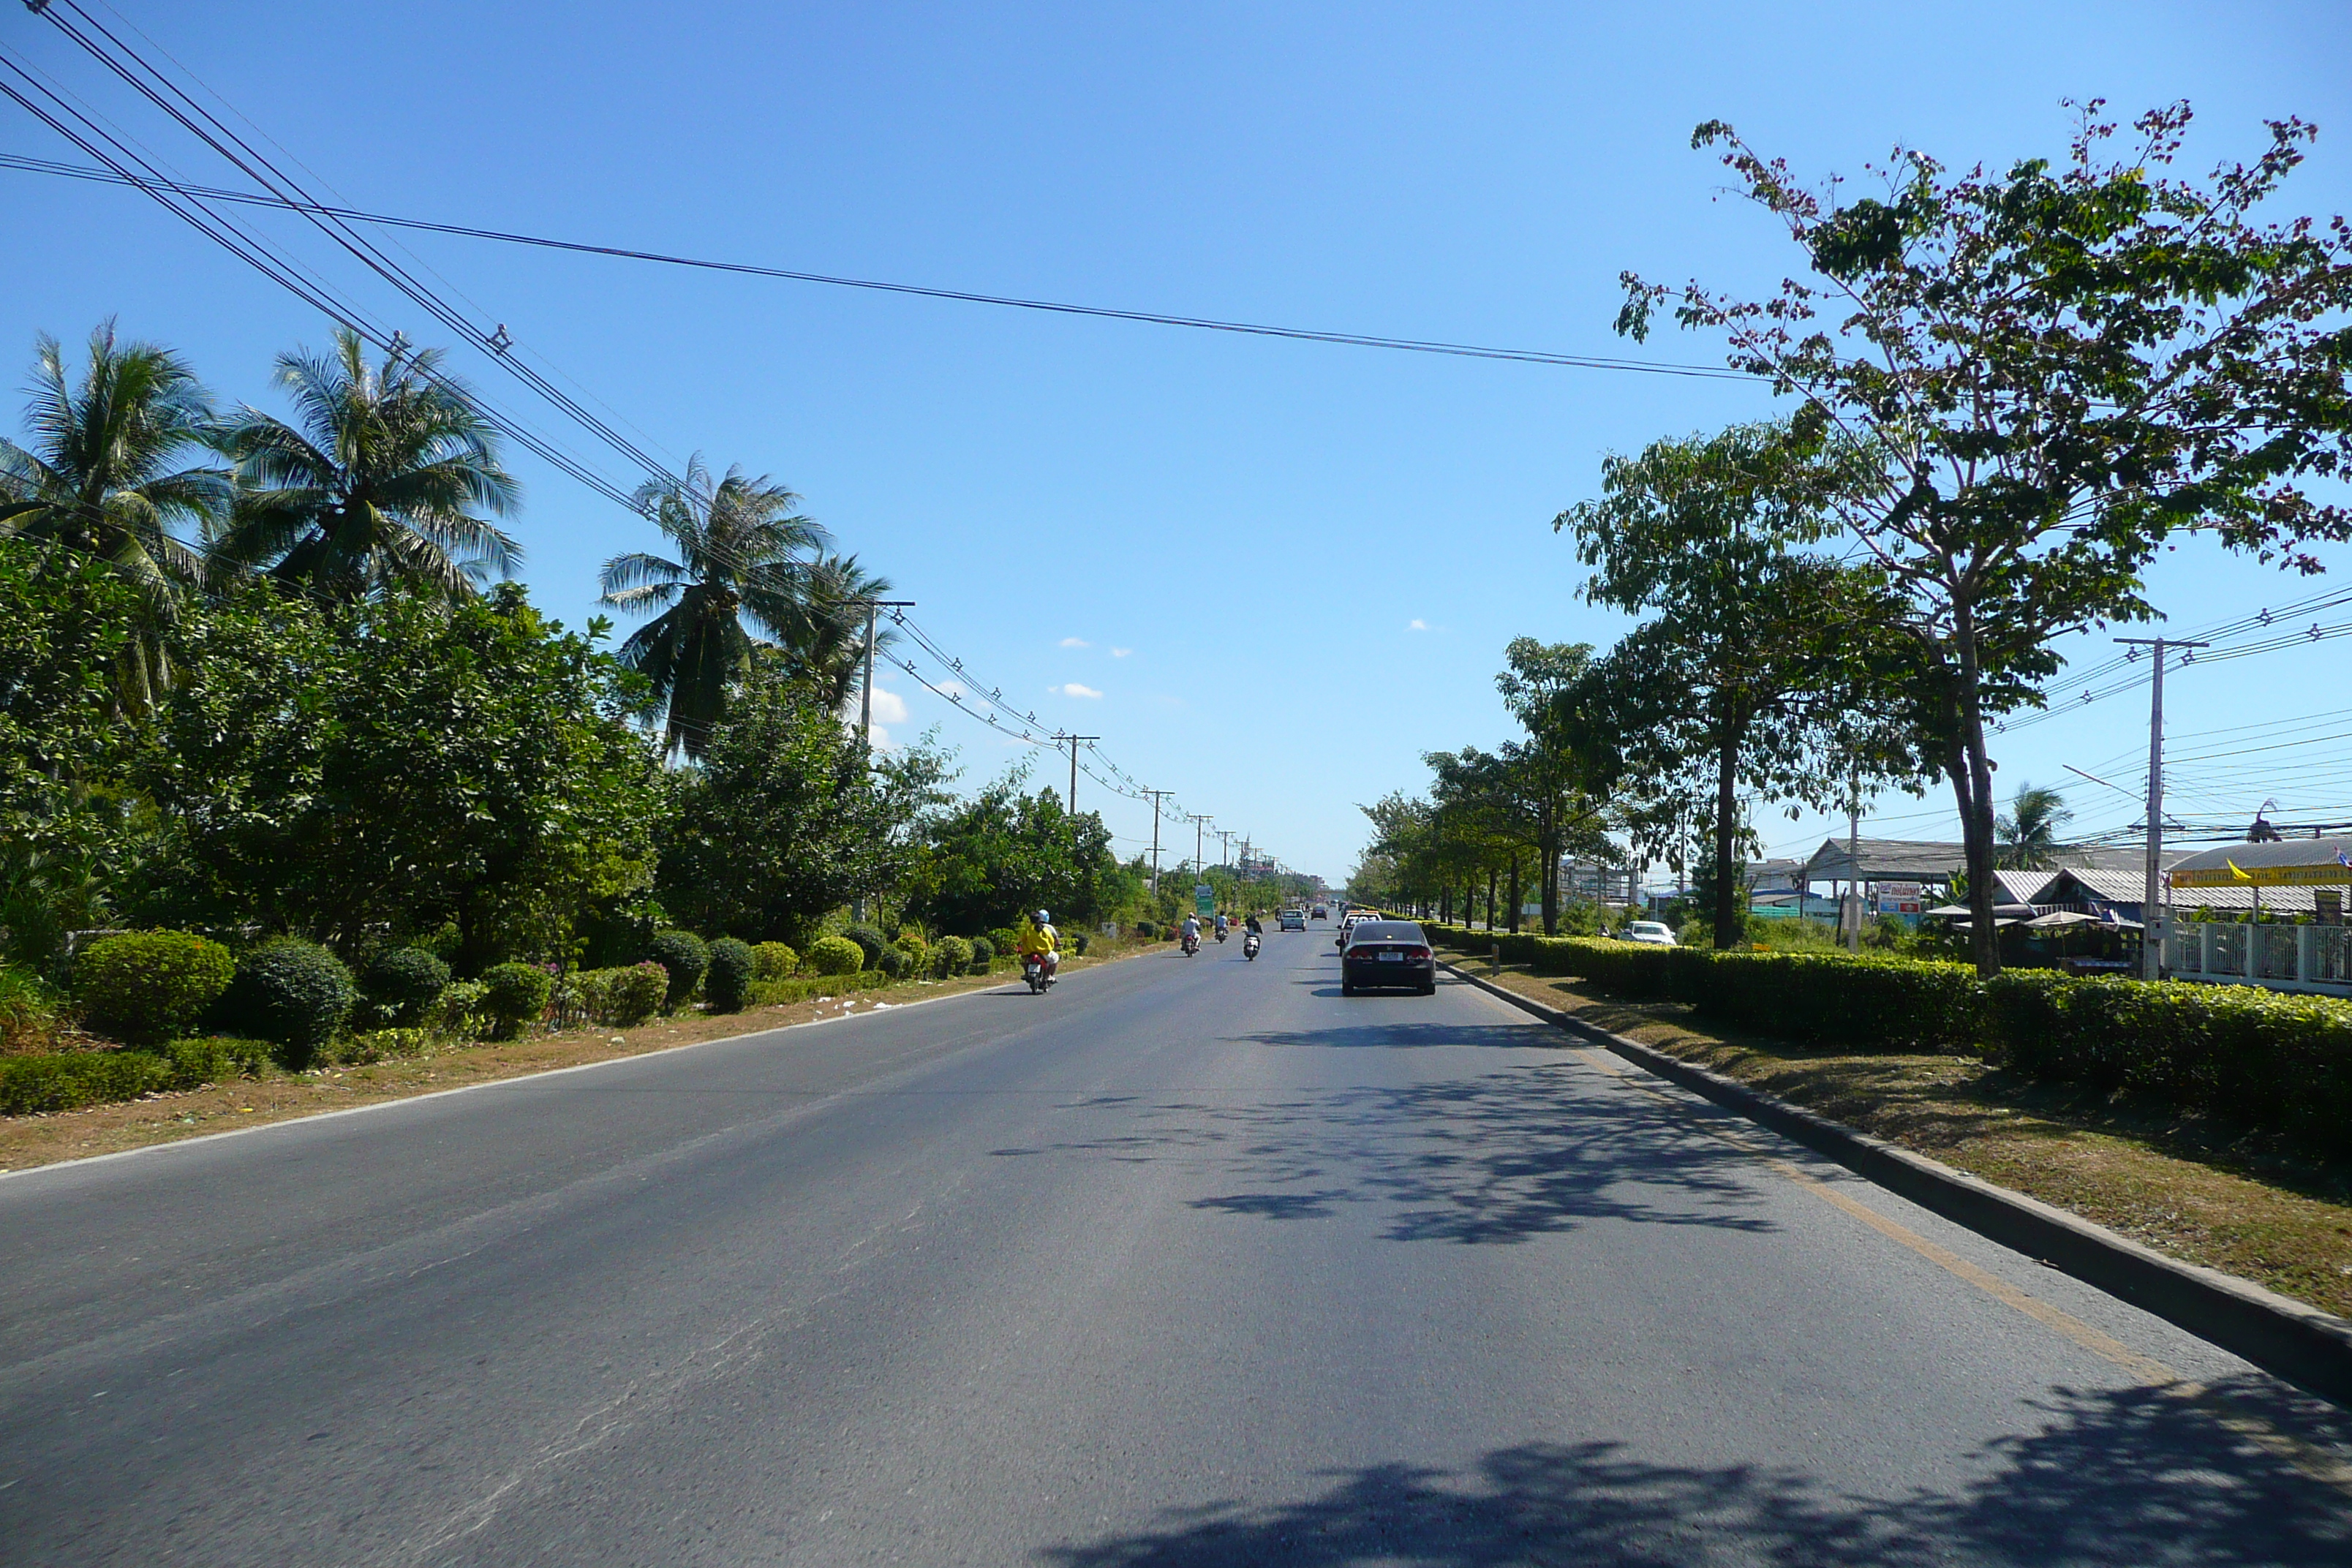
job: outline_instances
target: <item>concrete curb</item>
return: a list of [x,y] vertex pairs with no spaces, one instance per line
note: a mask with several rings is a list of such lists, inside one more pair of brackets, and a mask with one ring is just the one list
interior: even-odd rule
[[2352,1323],[2230,1275],[2167,1257],[2082,1217],[2006,1189],[1591,1024],[1475,974],[1457,963],[1438,961],[1459,979],[1837,1162],[1874,1184],[2004,1246],[2054,1267],[2330,1400],[2352,1408]]

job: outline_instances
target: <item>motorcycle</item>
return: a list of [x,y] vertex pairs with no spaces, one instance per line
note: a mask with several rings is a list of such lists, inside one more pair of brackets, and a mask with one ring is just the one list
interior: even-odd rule
[[1243,950],[1245,959],[1253,962],[1257,955],[1261,946],[1261,939],[1258,933],[1250,932],[1244,939]]
[[1215,940],[1222,945],[1227,939],[1228,931],[1224,929],[1219,929],[1215,933]]
[[1032,953],[1024,956],[1023,976],[1033,994],[1043,994],[1055,983],[1055,977],[1047,973],[1040,955]]
[[1189,936],[1182,939],[1181,946],[1183,955],[1189,958],[1197,954],[1200,946],[1198,936]]

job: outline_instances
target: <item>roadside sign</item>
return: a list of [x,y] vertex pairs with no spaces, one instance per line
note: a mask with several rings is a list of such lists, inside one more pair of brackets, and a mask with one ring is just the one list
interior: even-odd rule
[[1213,917],[1215,911],[1215,892],[1212,884],[1195,884],[1194,892],[1197,915],[1204,919]]

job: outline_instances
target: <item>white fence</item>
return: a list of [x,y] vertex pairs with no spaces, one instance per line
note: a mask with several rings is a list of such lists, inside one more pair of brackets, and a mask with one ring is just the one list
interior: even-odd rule
[[2191,922],[2170,921],[2164,941],[2165,965],[2173,979],[2208,983],[2253,984],[2282,991],[2310,992],[2352,996],[2352,927],[2329,925],[2245,924],[2212,921]]

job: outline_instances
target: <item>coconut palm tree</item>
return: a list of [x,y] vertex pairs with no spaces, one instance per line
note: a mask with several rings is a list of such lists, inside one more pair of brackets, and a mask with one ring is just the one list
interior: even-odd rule
[[126,708],[148,709],[170,678],[166,637],[176,617],[180,592],[200,575],[200,556],[174,530],[191,527],[200,533],[225,513],[233,496],[233,478],[219,467],[179,465],[205,447],[212,426],[211,403],[194,373],[177,354],[150,342],[120,343],[110,320],[92,332],[82,374],[71,376],[60,343],[45,334],[38,338],[28,412],[29,447],[0,437],[0,536],[75,551],[103,559],[141,591],[145,620],[118,670],[118,689]]
[[[828,555],[812,563],[803,608],[795,624],[783,628],[782,649],[789,668],[830,710],[843,710],[856,696],[864,672],[866,604],[890,595],[895,586],[888,579],[866,574],[856,556]],[[876,647],[877,654],[898,642],[897,633],[886,619],[876,626]]]
[[216,574],[259,567],[289,585],[346,601],[397,585],[419,588],[454,599],[470,596],[491,574],[509,575],[521,555],[518,544],[488,518],[510,515],[519,504],[520,486],[499,465],[495,429],[440,366],[441,351],[398,348],[371,366],[363,340],[349,328],[338,328],[330,355],[289,353],[277,359],[273,380],[293,398],[294,424],[247,406],[219,437],[222,450],[235,459],[243,489],[229,524],[208,551]]
[[2006,869],[2039,870],[2051,868],[2056,855],[2068,847],[2057,838],[2074,815],[2056,790],[2021,783],[2012,800],[2011,810],[1996,818],[1996,867]]
[[698,759],[724,704],[727,683],[746,665],[754,643],[750,626],[785,645],[806,625],[815,555],[830,542],[824,530],[797,510],[801,499],[786,488],[733,468],[715,484],[698,453],[681,480],[652,480],[636,491],[635,503],[677,545],[675,560],[645,552],[627,552],[607,561],[602,574],[603,603],[634,614],[657,613],[617,650],[621,661],[649,678],[656,702],[667,709],[667,744]]

